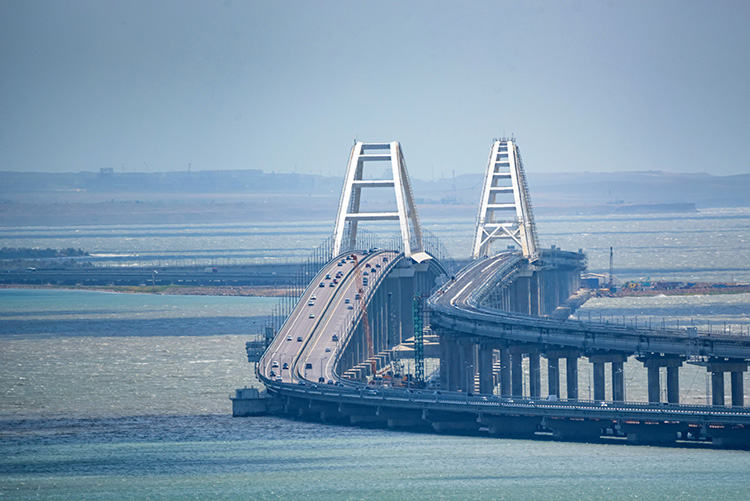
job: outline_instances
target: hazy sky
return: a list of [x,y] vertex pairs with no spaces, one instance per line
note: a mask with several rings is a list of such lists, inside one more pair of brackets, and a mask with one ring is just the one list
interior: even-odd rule
[[484,171],[492,138],[515,134],[528,172],[655,170],[725,174],[750,173],[750,1],[733,1],[309,1],[102,1],[2,0],[0,8],[0,170],[70,172],[112,167],[117,171],[165,171],[254,168],[272,171],[343,175],[354,138],[367,142],[401,141],[411,176],[426,179]]

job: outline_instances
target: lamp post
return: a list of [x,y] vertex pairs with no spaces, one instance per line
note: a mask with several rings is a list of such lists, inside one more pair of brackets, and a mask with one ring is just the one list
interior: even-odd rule
[[324,376],[323,368],[324,362],[329,357],[323,357],[320,361],[321,368],[320,369],[320,377],[325,379]]

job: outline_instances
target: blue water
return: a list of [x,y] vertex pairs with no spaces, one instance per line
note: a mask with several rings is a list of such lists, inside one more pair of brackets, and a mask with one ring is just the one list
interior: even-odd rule
[[[705,208],[697,213],[673,214],[548,216],[535,219],[541,246],[555,245],[566,250],[583,249],[587,254],[590,271],[607,272],[609,265],[609,248],[614,247],[615,274],[623,280],[750,281],[750,208]],[[268,223],[64,226],[60,227],[0,227],[0,241],[7,247],[82,248],[92,253],[96,263],[106,264],[157,266],[168,265],[218,265],[266,262],[297,262],[306,258],[317,245],[334,231],[332,221]],[[461,258],[469,257],[475,224],[474,219],[423,220],[422,225],[440,238],[451,256]],[[398,225],[370,224],[361,223],[360,228],[376,230],[386,237],[398,232]]]
[[[136,295],[78,291],[2,290],[0,294],[0,496],[7,499],[105,499],[207,499],[602,499],[744,499],[750,486],[750,455],[745,452],[562,443],[421,434],[332,426],[271,417],[231,418],[230,391],[256,382],[244,355],[244,343],[252,334],[239,315],[268,313],[276,301],[263,298]],[[228,327],[220,332],[183,330],[195,320]],[[31,323],[16,334],[6,322]],[[104,320],[106,328],[96,333],[88,325]],[[703,374],[692,392],[702,398]],[[152,331],[154,318],[160,321],[162,331]],[[629,397],[638,385],[629,380]]]
[[[420,434],[332,426],[271,417],[231,418],[230,391],[256,383],[243,345],[257,334],[277,300],[265,298],[117,294],[85,291],[0,290],[0,498],[10,499],[564,499],[750,499],[750,455],[746,452],[563,443]],[[695,215],[572,217],[544,218],[537,222],[543,245],[587,250],[591,270],[607,270],[610,244],[615,247],[615,271],[621,279],[750,280],[750,209],[711,210]],[[328,222],[308,225],[177,225],[0,229],[0,236],[5,246],[80,247],[102,255],[119,254],[118,263],[174,260],[246,260],[295,259],[308,253],[331,229]],[[658,321],[661,317],[719,328],[747,329],[750,294],[730,296],[665,297],[592,300],[580,315]],[[473,222],[459,221],[424,221],[426,226],[443,238],[453,256],[467,255]],[[681,400],[688,403],[705,403],[706,370],[690,365],[680,375]],[[635,361],[626,363],[627,399],[645,399],[645,374]],[[585,397],[590,375],[582,363],[578,383]]]

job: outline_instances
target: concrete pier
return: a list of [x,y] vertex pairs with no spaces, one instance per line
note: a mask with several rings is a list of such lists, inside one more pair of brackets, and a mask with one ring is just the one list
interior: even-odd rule
[[262,392],[256,388],[244,388],[235,390],[235,396],[230,398],[232,402],[232,415],[235,417],[241,417],[254,416],[266,414],[270,411],[273,406],[268,404],[272,401],[268,397],[265,392]]

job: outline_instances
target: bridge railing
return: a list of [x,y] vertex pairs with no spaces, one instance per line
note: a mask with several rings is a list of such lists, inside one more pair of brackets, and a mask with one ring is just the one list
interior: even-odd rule
[[468,298],[468,302],[473,306],[478,307],[482,300],[490,294],[492,290],[510,281],[515,274],[522,261],[520,254],[516,254],[509,259],[498,268],[497,272],[493,275],[492,280],[487,281],[473,291]]
[[563,412],[584,417],[599,417],[616,420],[639,419],[649,419],[657,416],[661,420],[679,420],[692,422],[715,423],[725,422],[750,424],[750,408],[744,407],[658,403],[628,402],[617,402],[593,400],[550,400],[538,398],[473,394],[435,390],[345,385],[339,386],[309,383],[301,384],[277,383],[275,388],[310,398],[316,396],[338,400],[347,399],[356,399],[365,401],[390,402],[391,404],[408,403],[424,408],[422,404],[434,404],[440,406],[453,406],[473,412],[485,411],[518,412],[540,415],[548,414],[557,415]]

